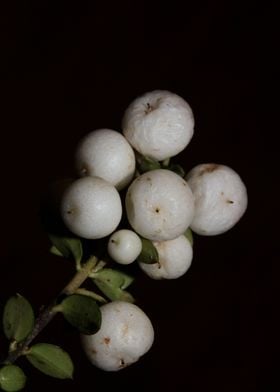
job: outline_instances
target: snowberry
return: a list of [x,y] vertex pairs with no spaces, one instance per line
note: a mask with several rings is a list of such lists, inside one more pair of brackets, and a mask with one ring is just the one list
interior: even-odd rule
[[121,264],[129,264],[133,262],[138,257],[141,252],[142,248],[142,243],[140,237],[134,232],[131,230],[123,229],[119,230],[112,234],[108,242],[108,252],[112,259]]
[[132,179],[135,169],[135,158],[133,150],[130,145],[121,133],[110,129],[100,129],[91,132],[82,139],[77,147],[75,160],[77,170],[80,176],[95,176],[100,177],[111,183],[119,190],[125,187]]
[[159,259],[157,263],[151,264],[147,264],[139,262],[141,269],[150,277],[154,279],[175,279],[181,276],[186,273],[190,266],[192,261],[193,254],[193,250],[191,245],[188,239],[184,235],[180,235],[180,236],[172,240],[159,242],[155,241],[153,243],[158,252]]
[[100,330],[95,335],[82,335],[82,345],[89,360],[96,366],[104,370],[111,371],[117,371],[135,362],[144,354],[149,350],[153,343],[154,339],[154,331],[150,320],[144,312],[137,306],[127,302],[119,301],[115,301],[101,306],[102,322]]
[[192,221],[194,214],[194,199],[191,191],[186,181],[176,174],[168,170],[159,169],[147,172],[136,178],[129,187],[126,196],[126,208],[128,220],[135,231],[143,237],[151,240],[160,241],[173,239],[184,233]]
[[191,225],[191,229],[198,234],[205,235],[216,235],[225,232],[231,228],[237,223],[244,213],[247,207],[247,193],[245,185],[238,174],[230,168],[224,165],[212,164],[201,164],[195,167],[188,173],[186,178],[193,192],[195,199],[195,215]]
[[63,195],[61,205],[61,214],[66,227],[71,231],[78,236],[89,239],[95,239],[104,237],[111,234],[116,228],[121,220],[122,210],[121,200],[118,192],[115,187],[103,179],[96,177],[84,177],[73,182],[66,190]]
[[182,151],[188,144],[193,136],[194,124],[194,119],[192,111],[189,105],[184,99],[177,95],[168,91],[160,90],[157,90],[147,93],[134,100],[128,107],[124,115],[123,122],[123,133],[131,145],[142,155],[158,160],[163,160],[171,157]]

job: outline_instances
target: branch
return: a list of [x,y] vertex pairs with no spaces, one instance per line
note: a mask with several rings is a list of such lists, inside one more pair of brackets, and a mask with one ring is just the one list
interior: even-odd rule
[[61,295],[69,295],[74,294],[77,290],[89,276],[92,271],[97,263],[97,258],[93,255],[81,268],[64,288],[53,302],[53,303],[41,311],[35,322],[33,329],[29,335],[24,341],[20,342],[14,350],[9,352],[8,356],[4,362],[6,364],[11,364],[15,362],[20,356],[26,353],[30,344],[37,336],[49,323],[53,319],[57,312],[53,310],[56,304],[57,300]]

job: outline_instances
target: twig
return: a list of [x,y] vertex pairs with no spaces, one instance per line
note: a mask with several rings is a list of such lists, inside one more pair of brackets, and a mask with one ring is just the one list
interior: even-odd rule
[[[11,364],[15,362],[18,358],[26,353],[30,344],[37,336],[49,323],[53,319],[57,312],[53,311],[57,300],[55,299],[52,304],[43,309],[40,313],[35,322],[33,329],[26,339],[19,343],[15,349],[9,352],[8,356],[4,362],[6,364]],[[93,255],[81,268],[59,294],[58,298],[62,295],[69,295],[74,294],[77,290],[82,284],[89,276],[91,272],[97,263],[97,258]]]

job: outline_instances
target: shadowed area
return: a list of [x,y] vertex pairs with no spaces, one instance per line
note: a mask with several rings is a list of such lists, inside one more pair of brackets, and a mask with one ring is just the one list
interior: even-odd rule
[[[151,281],[136,265],[128,266],[128,270],[139,275],[131,289],[139,305],[152,319],[155,330],[155,342],[150,352],[134,365],[116,373],[106,373],[92,367],[81,350],[78,334],[58,316],[37,340],[61,345],[72,355],[75,365],[74,381],[62,381],[49,378],[32,369],[24,360],[20,361],[28,377],[27,391],[77,390],[154,390],[236,392],[256,391],[259,352],[267,359],[266,369],[271,365],[264,343],[255,344],[260,327],[256,320],[256,306],[266,310],[268,298],[257,298],[257,278],[268,292],[270,287],[269,268],[257,277],[257,262],[276,257],[276,245],[268,246],[271,239],[269,232],[262,232],[262,241],[256,241],[264,222],[274,215],[263,208],[266,194],[259,182],[265,171],[263,161],[272,159],[276,146],[267,149],[261,132],[267,124],[262,118],[257,95],[258,61],[267,51],[266,42],[258,27],[270,21],[270,10],[245,3],[217,1],[205,2],[187,2],[187,11],[175,2],[160,5],[129,2],[52,2],[47,0],[42,2],[24,1],[7,4],[0,14],[1,26],[1,128],[2,132],[1,153],[1,211],[2,241],[0,287],[1,307],[10,295],[19,292],[31,301],[37,311],[57,294],[74,273],[72,263],[48,253],[50,245],[40,220],[40,209],[49,185],[54,180],[75,177],[73,155],[78,141],[91,130],[105,127],[120,130],[124,110],[136,96],[154,89],[166,89],[181,95],[193,108],[195,120],[195,131],[192,141],[176,160],[186,172],[199,163],[211,162],[228,165],[239,173],[248,189],[249,209],[236,227],[219,237],[194,237],[194,258],[191,268],[182,278],[172,281]],[[61,231],[60,219],[51,229]],[[4,350],[6,343],[1,335],[0,350]],[[49,224],[50,212],[44,215],[45,224]]]

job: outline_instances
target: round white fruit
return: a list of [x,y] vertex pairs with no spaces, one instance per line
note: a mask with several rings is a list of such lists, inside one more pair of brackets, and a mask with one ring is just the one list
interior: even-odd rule
[[90,362],[99,368],[108,371],[117,371],[135,362],[150,349],[154,340],[154,331],[150,320],[144,312],[137,306],[127,302],[115,301],[101,306],[102,322],[100,330],[95,335],[82,335],[82,345]]
[[115,187],[103,179],[96,177],[84,177],[73,182],[66,190],[63,195],[61,205],[61,214],[66,227],[72,232],[78,236],[89,239],[96,239],[104,237],[111,234],[117,227],[121,219],[122,213],[122,209],[121,200],[118,192]]
[[109,254],[113,260],[120,264],[129,264],[133,262],[138,257],[141,252],[142,248],[142,242],[139,236],[131,230],[123,229],[117,231],[110,236],[107,249]]
[[153,244],[158,252],[159,259],[157,263],[151,264],[147,264],[139,262],[140,267],[147,275],[153,279],[175,279],[180,277],[186,273],[190,266],[192,261],[193,255],[193,250],[191,245],[188,239],[183,235],[182,235],[177,238],[172,240],[158,242],[154,241]]
[[130,145],[121,133],[110,129],[98,129],[85,136],[80,142],[77,148],[75,158],[75,163],[77,171],[80,176],[96,176],[104,179],[114,185],[119,190],[123,188],[132,180],[135,170],[135,156],[133,150]]
[[186,181],[172,171],[161,169],[147,172],[136,178],[128,189],[125,202],[128,219],[133,229],[143,237],[155,241],[161,241],[173,239],[184,233],[189,226],[194,216],[194,199],[191,190]]
[[122,125],[124,135],[129,142],[140,154],[160,161],[171,157],[182,151],[188,144],[193,136],[194,128],[194,119],[192,111],[189,105],[184,99],[177,95],[168,91],[160,90],[156,90],[147,93],[134,100],[128,107],[124,115]]
[[188,173],[186,178],[191,188],[195,198],[195,215],[190,227],[195,233],[203,235],[215,235],[223,233],[232,228],[240,219],[246,210],[248,201],[246,187],[238,174],[228,166],[212,163],[208,164],[201,164],[195,167]]

